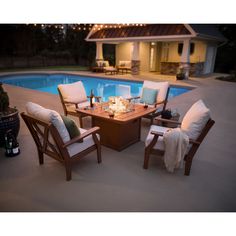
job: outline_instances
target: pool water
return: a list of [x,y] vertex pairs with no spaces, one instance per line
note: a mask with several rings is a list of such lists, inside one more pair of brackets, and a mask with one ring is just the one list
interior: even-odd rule
[[[138,96],[140,95],[143,83],[134,81],[114,80],[102,78],[98,78],[82,76],[65,74],[54,74],[50,75],[40,74],[32,74],[28,75],[17,75],[11,76],[1,77],[1,81],[4,83],[17,86],[50,93],[54,94],[58,94],[57,87],[60,84],[65,84],[72,83],[78,81],[82,81],[85,88],[87,94],[89,95],[92,89],[96,96],[101,96],[105,102],[107,101],[109,96],[117,96],[118,86],[123,85],[130,86],[131,96]],[[176,87],[171,87],[170,90],[168,100],[174,97],[189,91],[190,90],[186,88]]]

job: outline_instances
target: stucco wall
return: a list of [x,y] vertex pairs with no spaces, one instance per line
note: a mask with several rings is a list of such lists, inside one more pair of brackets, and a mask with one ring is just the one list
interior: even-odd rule
[[116,65],[118,65],[119,61],[124,61],[131,60],[131,47],[132,43],[121,43],[116,45]]
[[141,60],[140,69],[142,71],[147,71],[145,72],[149,71],[150,55],[150,43],[140,43],[140,62]]
[[[121,43],[116,45],[116,65],[118,65],[119,61],[127,60],[131,60],[131,57],[132,43]],[[142,43],[141,41],[140,46],[140,52],[139,50],[140,56],[140,70],[143,71],[149,71],[149,54],[150,44],[148,43]]]
[[[178,53],[178,43],[180,42],[168,42],[169,48],[168,53],[168,57],[167,61],[164,60],[165,56],[165,54],[163,44],[165,43],[159,43],[163,45],[159,47],[157,51],[159,59],[161,54],[161,62],[170,62],[179,63],[181,58],[181,57]],[[195,43],[194,53],[190,56],[190,63],[197,63],[204,62],[206,57],[206,51],[207,45],[205,42],[201,41],[191,41]],[[140,45],[140,70],[143,71],[149,71],[150,69],[149,65],[150,63],[150,44],[148,41],[147,43],[141,42]],[[124,43],[121,43],[116,45],[116,65],[118,65],[119,61],[126,60],[131,60],[131,57],[132,43],[128,42]],[[157,66],[157,70],[160,70],[159,66],[160,64]],[[160,52],[161,49],[161,53]]]
[[[191,56],[190,54],[190,61],[191,63],[204,62],[205,60],[207,44],[205,42],[201,41],[192,41],[195,45],[194,52]],[[178,46],[179,42],[169,42],[169,49],[168,58],[168,62],[180,62],[181,57],[178,53]],[[162,61],[164,61],[164,58],[162,58]],[[164,52],[162,51],[163,52],[162,54],[164,55]],[[162,49],[163,51],[163,48]]]

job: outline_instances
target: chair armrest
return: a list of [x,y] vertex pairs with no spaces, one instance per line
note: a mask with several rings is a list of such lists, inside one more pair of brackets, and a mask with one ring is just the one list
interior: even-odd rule
[[127,98],[128,101],[130,101],[134,99],[139,99],[140,97],[141,96],[137,96],[135,97]]
[[76,108],[78,108],[78,103],[74,102],[68,102],[64,101],[64,104],[70,104],[75,105]]
[[165,103],[165,99],[164,101],[154,103],[155,107],[157,105],[164,104]]
[[[94,96],[94,97],[98,102],[101,98],[101,96]],[[87,98],[90,98],[90,96],[87,96]]]
[[200,144],[201,143],[192,139],[189,139],[189,144],[194,144],[199,146]]
[[94,133],[96,133],[101,129],[98,127],[94,127],[90,129],[85,132],[79,136],[72,139],[64,144],[62,147],[63,148],[67,147],[72,144],[76,142],[82,141],[84,138]]
[[163,132],[151,131],[151,134],[159,136],[163,136],[165,134]]
[[155,120],[169,123],[174,124],[182,125],[180,124],[182,123],[175,120],[165,119],[164,119],[160,117],[156,117],[158,118],[155,118]]
[[70,102],[64,101],[65,104],[74,104],[75,105],[79,103],[75,102]]

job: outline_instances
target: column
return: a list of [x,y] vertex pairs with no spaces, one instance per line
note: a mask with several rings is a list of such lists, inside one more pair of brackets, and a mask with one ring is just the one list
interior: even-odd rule
[[131,57],[131,74],[136,75],[138,75],[140,71],[140,64],[139,51],[140,43],[138,42],[134,42],[133,45],[133,49]]
[[190,39],[187,39],[183,41],[183,49],[181,57],[181,62],[180,64],[184,71],[185,75],[185,79],[188,79],[189,78],[190,64]]
[[96,42],[96,61],[103,60],[103,43],[101,42]]

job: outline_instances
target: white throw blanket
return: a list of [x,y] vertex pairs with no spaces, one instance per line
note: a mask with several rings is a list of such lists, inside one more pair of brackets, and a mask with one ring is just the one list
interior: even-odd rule
[[189,141],[189,139],[187,135],[179,128],[174,128],[176,129],[171,129],[164,133],[163,138],[164,143],[165,147],[164,162],[166,167],[169,172],[173,172],[175,168],[178,168],[183,160],[184,156],[186,153],[188,147]]

